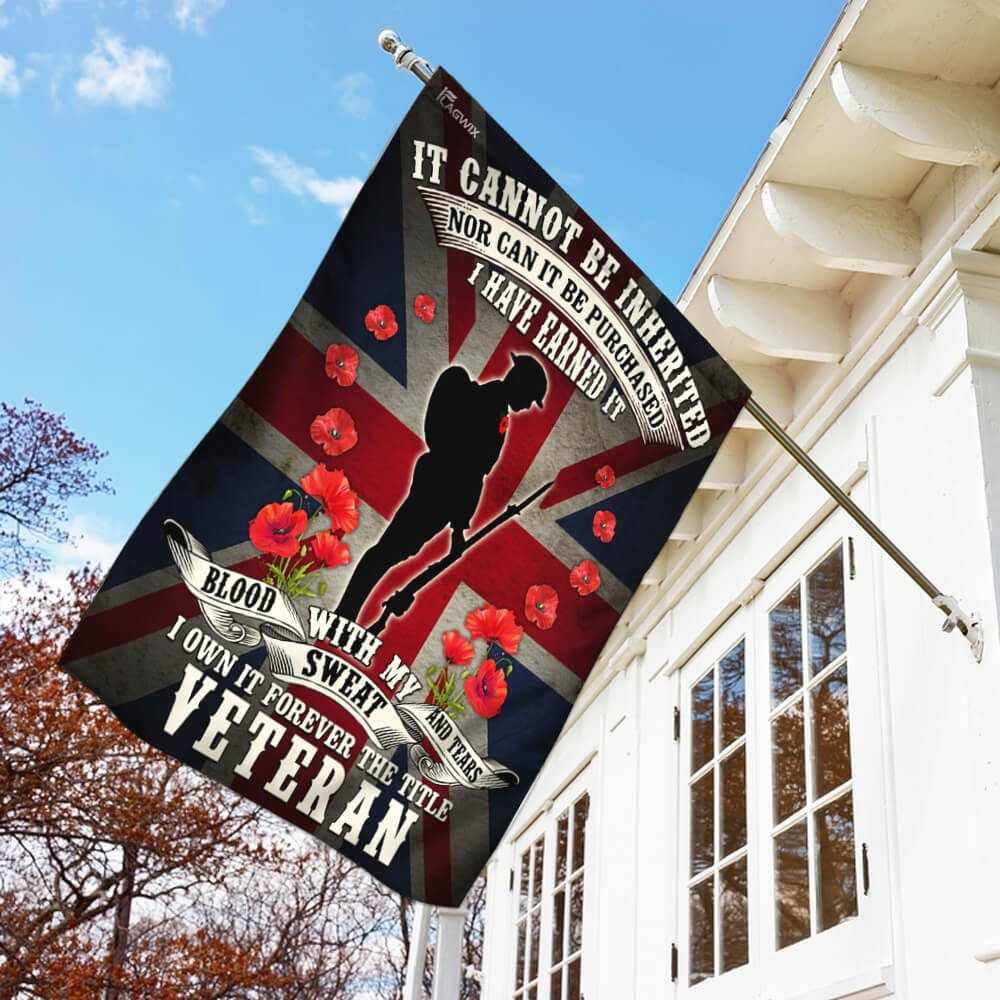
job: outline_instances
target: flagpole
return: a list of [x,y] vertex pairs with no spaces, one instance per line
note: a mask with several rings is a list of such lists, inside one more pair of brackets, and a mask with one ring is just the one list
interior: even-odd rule
[[[954,597],[944,594],[895,544],[879,527],[784,430],[776,420],[751,397],[746,404],[746,409],[774,439],[883,550],[932,600],[935,606],[947,616],[942,629],[948,633],[956,628],[967,638],[976,662],[981,662],[984,638],[981,624],[977,615],[963,610]],[[401,41],[397,33],[389,29],[381,31],[378,37],[379,45],[392,56],[398,68],[411,72],[425,85],[430,80],[434,71],[431,65]]]

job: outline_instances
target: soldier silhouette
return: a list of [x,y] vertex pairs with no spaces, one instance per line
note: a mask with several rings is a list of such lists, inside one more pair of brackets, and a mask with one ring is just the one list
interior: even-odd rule
[[451,554],[458,555],[466,545],[465,533],[479,505],[485,478],[498,460],[504,442],[509,412],[528,410],[533,404],[542,407],[548,383],[544,368],[533,356],[511,354],[511,367],[503,378],[482,383],[474,381],[464,367],[452,366],[440,373],[430,396],[424,418],[424,439],[428,450],[416,461],[408,494],[377,541],[359,561],[336,609],[337,613],[356,621],[367,598],[391,569],[414,555],[446,526],[451,526]]

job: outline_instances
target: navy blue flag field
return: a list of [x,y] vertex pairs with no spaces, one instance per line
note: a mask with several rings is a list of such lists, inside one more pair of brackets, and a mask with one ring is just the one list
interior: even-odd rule
[[506,829],[545,760],[586,677],[647,568],[662,547],[747,398],[747,388],[667,299],[453,78],[439,70],[417,99],[362,189],[287,326],[239,394],[178,471],[128,541],[64,654],[63,663],[143,739],[318,837],[406,896],[448,906],[461,901]]

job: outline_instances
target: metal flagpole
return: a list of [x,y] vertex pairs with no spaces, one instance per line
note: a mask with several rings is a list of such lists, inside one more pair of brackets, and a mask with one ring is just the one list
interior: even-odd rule
[[[835,503],[847,512],[859,525],[931,599],[946,616],[943,626],[944,631],[949,632],[957,628],[967,639],[977,662],[981,661],[984,639],[981,624],[976,614],[964,611],[954,597],[945,594],[937,587],[929,579],[780,426],[752,397],[746,404],[746,409],[792,458],[825,490]],[[394,58],[399,69],[408,70],[424,83],[428,83],[434,72],[430,64],[402,42],[395,31],[385,30],[379,34],[379,45]]]

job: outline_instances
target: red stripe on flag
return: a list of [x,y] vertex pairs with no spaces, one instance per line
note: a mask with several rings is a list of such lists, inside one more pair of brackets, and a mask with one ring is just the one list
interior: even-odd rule
[[[189,617],[199,614],[197,602],[183,583],[177,583],[110,609],[85,616],[63,654],[62,663],[69,663],[139,639],[170,627],[179,615]],[[256,557],[227,568],[260,580],[264,574],[260,560]]]
[[[426,449],[422,440],[359,384],[342,387],[326,376],[322,353],[292,327],[287,326],[240,394],[240,398],[316,462],[343,470],[360,498],[384,517],[389,517],[408,492],[414,462]],[[310,438],[310,427],[314,418],[332,407],[342,408],[352,416],[358,433],[358,443],[344,454],[334,457],[328,455]]]
[[[635,438],[613,448],[606,450],[560,470],[554,485],[546,494],[540,506],[544,509],[572,498],[595,488],[595,472],[602,466],[606,464],[611,466],[618,478],[678,453],[682,450],[666,445],[644,445],[640,438]],[[728,432],[733,421],[734,411],[741,405],[739,400],[716,404],[707,413],[710,428],[714,437]]]

